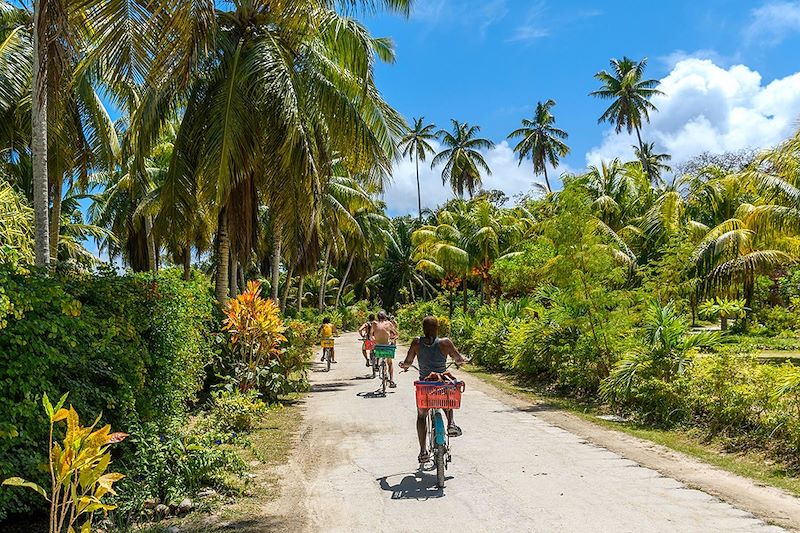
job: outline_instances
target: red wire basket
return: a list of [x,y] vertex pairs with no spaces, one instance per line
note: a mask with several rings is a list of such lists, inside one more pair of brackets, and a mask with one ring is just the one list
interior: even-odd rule
[[461,402],[461,396],[466,387],[464,382],[449,383],[443,382],[437,382],[415,381],[414,383],[416,390],[416,403],[418,408],[423,409],[459,409]]

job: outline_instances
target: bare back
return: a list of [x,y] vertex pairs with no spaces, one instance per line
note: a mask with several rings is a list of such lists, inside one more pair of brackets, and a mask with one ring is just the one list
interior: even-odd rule
[[372,323],[372,338],[376,343],[385,345],[390,343],[391,338],[396,335],[396,331],[392,323],[388,320],[379,321],[379,320]]

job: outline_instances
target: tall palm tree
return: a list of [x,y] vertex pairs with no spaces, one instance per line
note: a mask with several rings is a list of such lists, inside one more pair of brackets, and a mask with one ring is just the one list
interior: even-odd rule
[[527,157],[532,158],[534,174],[544,173],[546,189],[548,193],[553,192],[547,174],[547,164],[557,167],[560,157],[566,156],[570,149],[563,141],[567,139],[568,135],[565,131],[555,127],[555,118],[550,110],[557,104],[554,100],[550,99],[543,103],[538,101],[533,119],[522,119],[522,127],[512,132],[508,137],[510,139],[522,137],[521,141],[515,146],[514,150],[519,156],[519,165]]
[[491,170],[479,150],[486,150],[494,147],[494,143],[488,139],[477,137],[481,127],[451,119],[452,131],[440,130],[437,135],[446,148],[440,152],[433,158],[431,166],[433,167],[444,162],[444,167],[442,171],[442,184],[449,182],[454,192],[459,196],[463,196],[465,189],[471,198],[481,185],[481,171],[491,176]]
[[421,197],[419,174],[419,161],[425,161],[427,154],[434,154],[434,149],[429,142],[436,138],[435,123],[424,124],[424,117],[414,118],[414,125],[403,137],[400,142],[400,148],[404,157],[408,157],[415,160],[416,168],[416,178],[418,197],[418,219],[421,223],[422,218]]
[[32,86],[31,123],[32,129],[31,144],[33,179],[34,214],[35,236],[35,263],[39,266],[47,266],[50,260],[49,213],[49,186],[47,156],[48,140],[47,136],[48,76],[48,44],[51,40],[50,28],[58,14],[51,11],[50,7],[59,8],[63,2],[58,1],[34,0]]
[[624,127],[628,133],[636,132],[640,151],[644,145],[640,132],[643,122],[649,122],[649,112],[658,110],[650,101],[651,96],[664,94],[657,89],[658,81],[653,79],[647,80],[643,79],[644,71],[647,64],[647,58],[637,62],[627,57],[620,59],[612,59],[610,63],[612,68],[611,72],[603,70],[596,73],[595,78],[601,82],[601,87],[589,94],[601,99],[614,100],[598,120],[599,123],[608,122],[613,123],[618,134]]

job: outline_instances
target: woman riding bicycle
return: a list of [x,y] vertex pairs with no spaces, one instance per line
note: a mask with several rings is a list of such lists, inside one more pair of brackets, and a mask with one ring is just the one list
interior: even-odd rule
[[[452,358],[458,367],[468,361],[460,354],[449,338],[438,338],[439,323],[436,317],[428,316],[422,321],[423,336],[414,339],[404,360],[398,365],[407,371],[417,357],[420,374],[420,380],[425,380],[433,373],[446,373],[448,356]],[[420,444],[419,462],[424,463],[430,459],[427,449],[426,441],[427,433],[427,409],[418,409],[416,425]],[[452,409],[445,410],[448,421],[448,427],[447,432],[450,437],[456,437],[462,434],[461,429],[455,424]]]
[[[393,340],[397,338],[398,333],[393,323],[389,320],[386,312],[382,310],[377,314],[377,320],[372,322],[371,332],[371,340],[378,345],[390,345]],[[389,376],[389,387],[395,389],[396,385],[393,379],[393,370],[392,359],[387,359],[387,363]]]

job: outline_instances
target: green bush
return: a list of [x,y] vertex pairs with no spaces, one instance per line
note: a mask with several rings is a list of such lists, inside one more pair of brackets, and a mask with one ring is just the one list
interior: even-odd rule
[[225,489],[228,476],[243,476],[247,466],[233,450],[224,444],[231,436],[212,432],[199,435],[188,431],[176,424],[168,428],[159,428],[152,424],[131,427],[128,443],[131,447],[118,462],[127,475],[118,486],[119,497],[116,502],[119,506],[119,513],[131,520],[140,519],[145,500],[155,498],[167,504],[178,504],[184,498],[207,486]]
[[421,335],[422,331],[422,322],[425,317],[430,316],[437,316],[440,325],[439,332],[440,336],[448,336],[450,333],[450,321],[447,316],[448,310],[446,299],[440,296],[436,299],[431,301],[412,303],[401,306],[396,313],[396,318],[401,338],[406,339],[412,338]]
[[[69,390],[71,403],[81,412],[102,414],[103,421],[122,431],[142,422],[164,427],[184,415],[202,384],[206,365],[212,358],[211,334],[217,327],[213,298],[206,278],[198,275],[186,283],[178,271],[120,276],[109,270],[96,274],[61,272],[53,276],[44,276],[6,265],[0,267],[0,343],[0,478],[16,475],[40,482],[47,445],[46,424],[37,408],[43,392],[54,398]],[[25,511],[33,501],[20,491],[0,491],[0,519],[7,513]]]
[[236,433],[250,431],[266,411],[267,405],[258,398],[258,393],[254,390],[241,392],[237,389],[230,391],[222,389],[212,394],[210,409],[208,414],[207,423],[208,428],[225,433],[235,432]]

